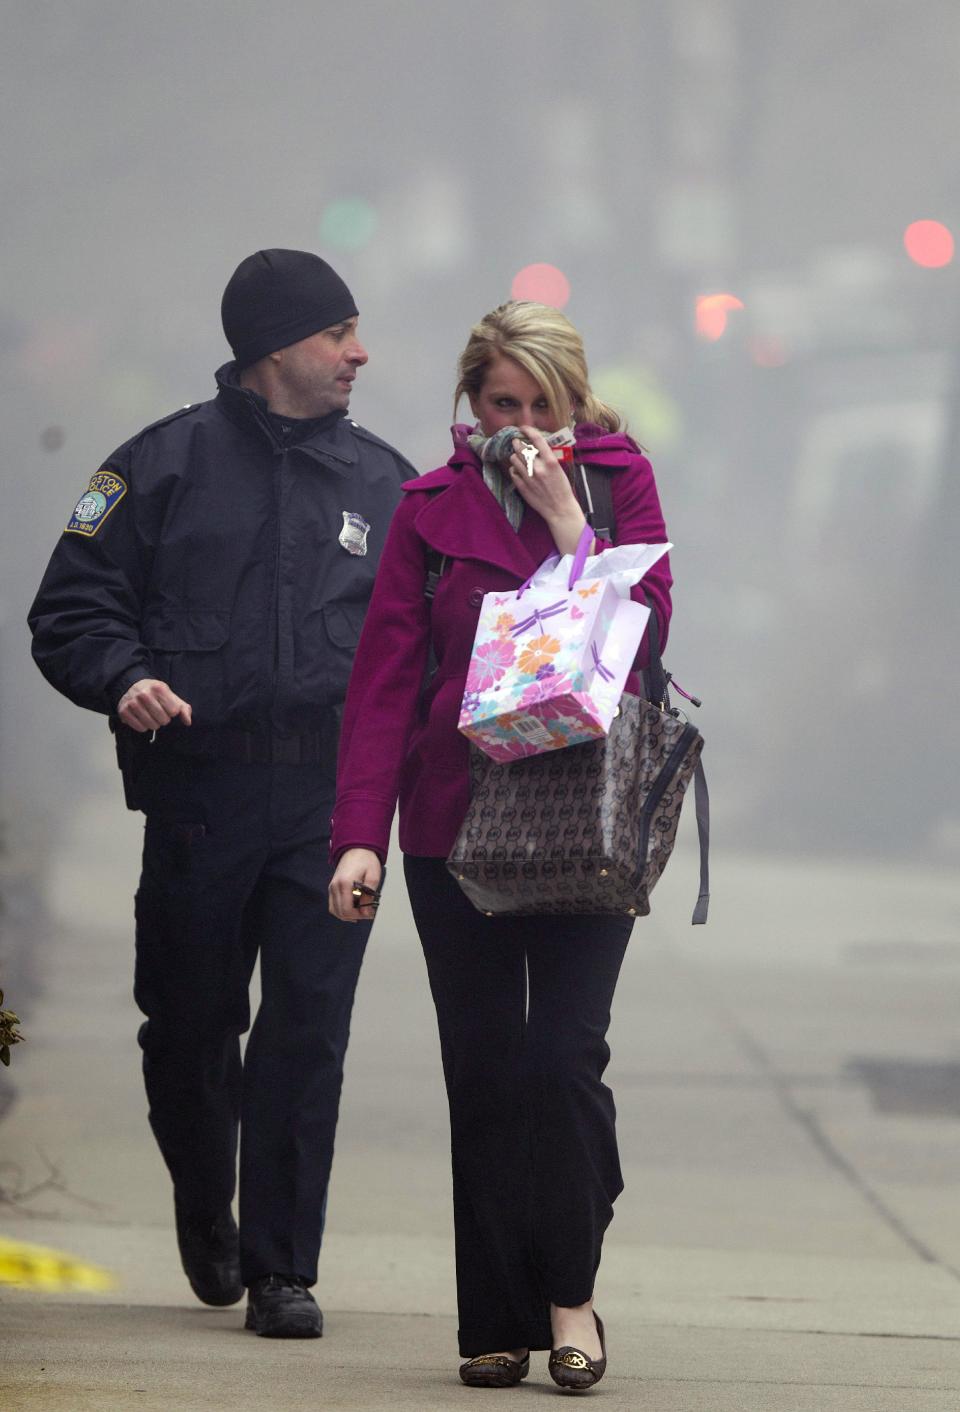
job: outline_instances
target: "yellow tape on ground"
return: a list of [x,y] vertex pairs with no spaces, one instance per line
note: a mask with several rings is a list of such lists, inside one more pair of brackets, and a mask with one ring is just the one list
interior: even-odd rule
[[112,1289],[116,1283],[114,1277],[106,1270],[77,1259],[70,1255],[44,1247],[7,1239],[0,1235],[0,1283],[49,1291],[78,1290],[92,1292]]

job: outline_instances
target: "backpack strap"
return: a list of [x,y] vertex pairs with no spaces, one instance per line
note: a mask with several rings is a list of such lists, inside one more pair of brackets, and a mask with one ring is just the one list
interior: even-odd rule
[[441,554],[438,550],[430,548],[426,551],[425,559],[426,569],[425,573],[424,596],[429,600],[433,599],[440,579],[446,567],[449,557]]
[[654,604],[645,587],[644,594],[650,613],[646,634],[648,642],[648,666],[640,671],[647,700],[658,705],[664,710],[670,710],[669,689],[669,677],[663,666],[660,649],[659,630],[659,622]]
[[574,463],[574,489],[588,522],[597,537],[613,542],[616,531],[612,492],[612,476],[619,469],[605,465],[584,463]]
[[[432,602],[441,577],[446,568],[448,556],[441,554],[437,549],[427,548],[425,556],[425,573],[424,596]],[[431,498],[440,492],[440,488],[427,490],[426,494]]]

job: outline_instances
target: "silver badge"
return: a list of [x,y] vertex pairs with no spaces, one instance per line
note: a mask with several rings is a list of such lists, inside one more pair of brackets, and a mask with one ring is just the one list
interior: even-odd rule
[[362,556],[367,554],[367,536],[371,527],[367,521],[357,512],[343,511],[343,527],[339,536],[339,542],[350,554]]

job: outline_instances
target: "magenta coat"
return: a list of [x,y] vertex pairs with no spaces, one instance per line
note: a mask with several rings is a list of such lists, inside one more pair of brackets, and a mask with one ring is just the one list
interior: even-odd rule
[[[385,860],[394,808],[400,799],[400,849],[416,856],[447,856],[469,805],[468,742],[456,729],[483,594],[517,589],[556,548],[545,520],[528,506],[518,533],[483,480],[479,459],[466,442],[467,427],[454,427],[454,451],[446,465],[403,485],[405,494],[388,534],[353,668],[344,710],[331,845],[333,858],[350,847],[367,847]],[[617,543],[663,543],[666,533],[651,465],[627,435],[606,433],[592,424],[576,427],[577,459],[620,469],[611,479]],[[671,575],[667,555],[648,572],[643,583],[656,609],[663,645],[669,624]],[[432,549],[449,558],[432,603],[424,595],[427,552]],[[425,692],[423,687],[430,643],[438,665]],[[632,592],[643,603],[643,588]]]

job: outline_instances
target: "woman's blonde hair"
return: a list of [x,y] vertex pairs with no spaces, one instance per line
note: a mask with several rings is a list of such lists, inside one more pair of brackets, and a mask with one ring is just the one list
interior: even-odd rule
[[558,428],[568,424],[573,410],[573,422],[592,422],[614,433],[621,428],[621,416],[595,396],[590,388],[586,360],[581,337],[570,321],[556,308],[531,301],[508,301],[484,316],[472,329],[466,346],[458,362],[459,380],[455,391],[454,418],[463,395],[473,399],[478,397],[494,357],[499,353],[512,358],[535,380],[542,389]]

